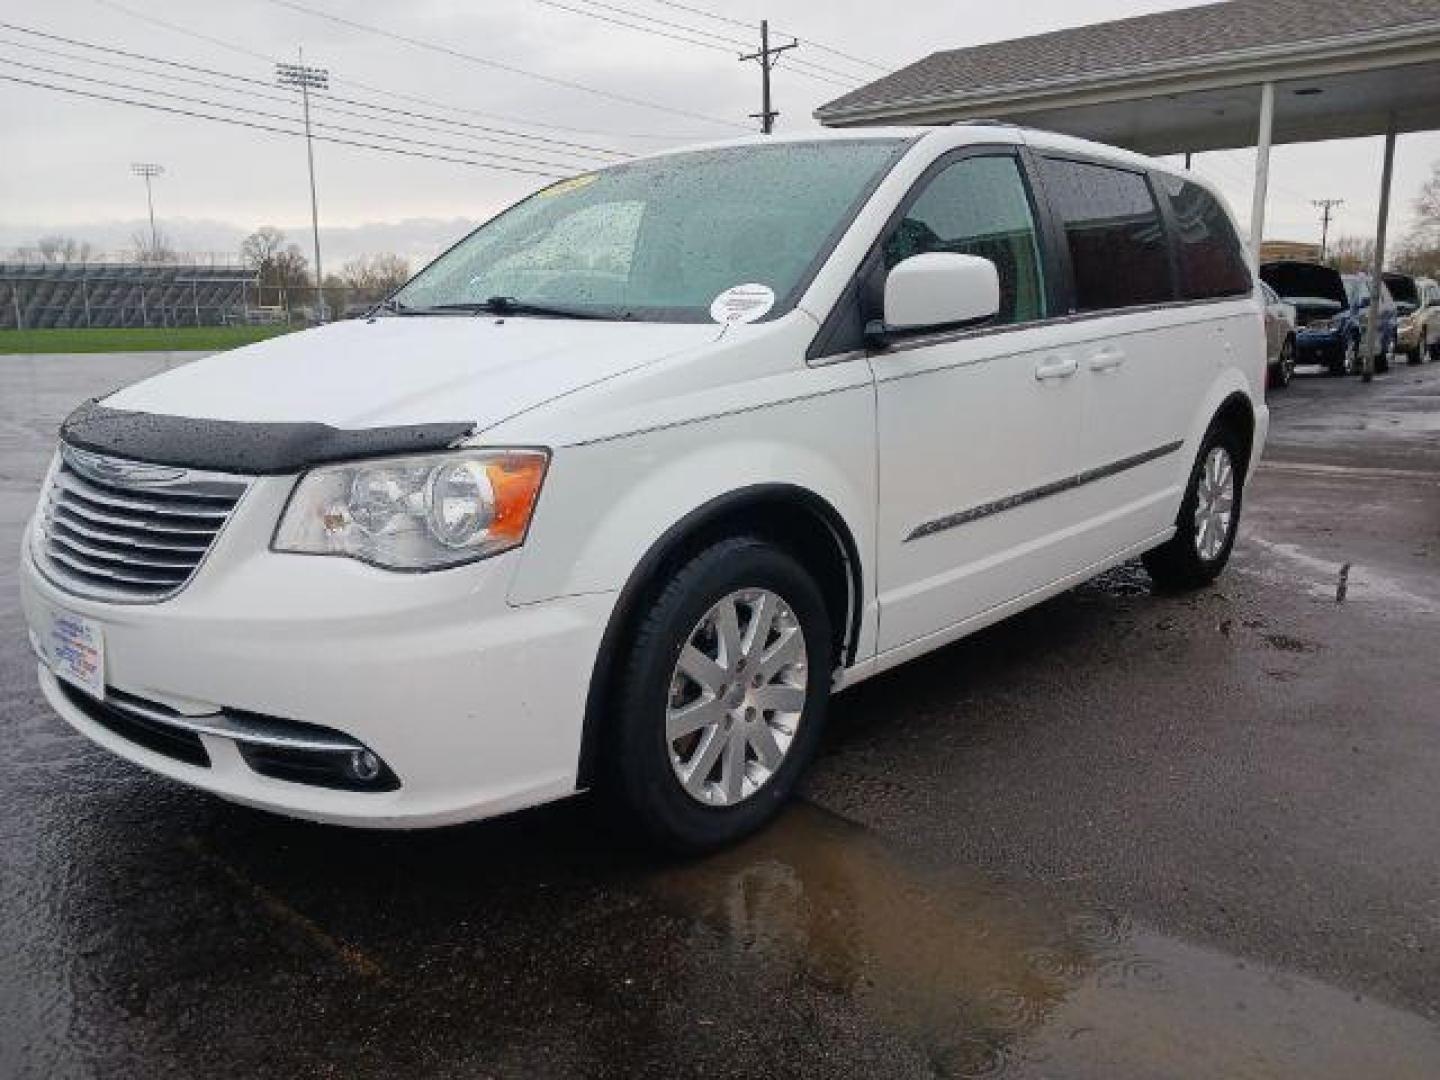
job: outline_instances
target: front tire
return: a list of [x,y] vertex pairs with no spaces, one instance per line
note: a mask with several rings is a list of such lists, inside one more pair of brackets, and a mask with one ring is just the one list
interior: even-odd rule
[[832,626],[822,593],[807,571],[787,551],[755,537],[722,539],[691,558],[655,597],[635,631],[608,732],[606,759],[612,791],[634,822],[658,844],[677,852],[697,853],[728,844],[760,828],[781,809],[815,752],[828,703],[832,665]]
[[1141,557],[1156,586],[1168,591],[1192,590],[1210,583],[1222,572],[1232,551],[1241,508],[1243,489],[1244,453],[1240,439],[1231,428],[1212,428],[1203,441],[1185,491],[1172,539]]
[[1345,341],[1339,374],[1347,376],[1359,374],[1363,367],[1360,356],[1360,343],[1358,337],[1351,335]]

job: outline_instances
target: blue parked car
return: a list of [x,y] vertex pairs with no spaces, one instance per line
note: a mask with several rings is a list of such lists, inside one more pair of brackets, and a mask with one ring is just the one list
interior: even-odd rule
[[[1298,330],[1296,340],[1297,364],[1323,364],[1332,375],[1356,374],[1362,370],[1362,348],[1371,303],[1369,275],[1345,274],[1319,264],[1295,261],[1281,261],[1261,265],[1260,276],[1284,301],[1296,307]],[[1395,303],[1383,286],[1379,312],[1379,338],[1375,370],[1386,371],[1395,349],[1398,319]]]

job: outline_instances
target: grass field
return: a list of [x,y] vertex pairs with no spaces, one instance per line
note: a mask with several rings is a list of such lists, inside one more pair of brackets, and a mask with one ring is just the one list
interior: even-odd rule
[[39,353],[92,353],[146,351],[219,351],[274,337],[288,330],[282,326],[251,326],[203,327],[0,330],[0,354]]

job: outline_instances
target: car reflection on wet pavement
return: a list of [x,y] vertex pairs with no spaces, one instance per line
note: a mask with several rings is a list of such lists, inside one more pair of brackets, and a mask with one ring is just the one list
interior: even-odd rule
[[[1214,589],[1184,598],[1155,596],[1133,566],[840,698],[806,798],[758,838],[706,859],[667,863],[617,834],[589,797],[497,821],[428,833],[363,833],[293,822],[226,804],[151,776],[90,746],[43,707],[15,604],[13,567],[0,568],[0,792],[0,1076],[630,1077],[635,1076],[1418,1077],[1440,1075],[1440,934],[1435,665],[1440,638],[1440,449],[1423,446],[1423,423],[1360,425],[1440,390],[1440,367],[1378,379],[1376,402],[1356,405],[1354,384],[1306,379],[1277,403],[1274,463],[1254,483],[1236,564]],[[58,419],[73,402],[152,369],[153,358],[42,358],[0,362],[0,544],[14,553]],[[1349,564],[1350,593],[1335,602],[1337,568]]]

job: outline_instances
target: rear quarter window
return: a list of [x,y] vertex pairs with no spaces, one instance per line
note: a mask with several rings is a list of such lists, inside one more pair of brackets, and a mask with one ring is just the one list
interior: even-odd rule
[[1174,223],[1174,234],[1182,297],[1190,301],[1248,294],[1252,287],[1251,277],[1241,244],[1228,215],[1218,200],[1201,186],[1177,177],[1163,177],[1160,182],[1168,199]]

